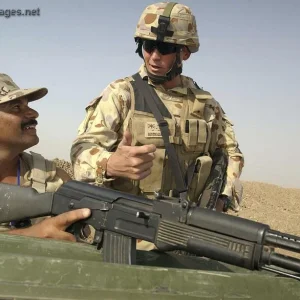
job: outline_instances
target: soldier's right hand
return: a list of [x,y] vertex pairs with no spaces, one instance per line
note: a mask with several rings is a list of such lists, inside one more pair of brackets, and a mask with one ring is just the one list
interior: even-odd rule
[[112,177],[123,177],[135,180],[140,180],[146,178],[151,172],[151,168],[153,165],[153,160],[155,156],[156,146],[152,144],[140,146],[131,146],[132,137],[129,131],[126,131],[123,136],[122,140],[115,151],[108,160],[106,174]]
[[91,212],[89,209],[83,208],[85,209],[80,209],[74,210],[58,215],[54,217],[48,218],[39,223],[27,228],[17,229],[6,232],[11,234],[42,238],[48,238],[53,239],[70,241],[75,242],[76,238],[72,234],[65,232],[66,228],[67,228],[75,222],[86,218],[90,216]]

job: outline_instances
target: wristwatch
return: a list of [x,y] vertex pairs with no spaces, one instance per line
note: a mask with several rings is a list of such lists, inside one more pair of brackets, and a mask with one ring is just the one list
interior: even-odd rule
[[105,182],[114,180],[116,178],[114,177],[108,176],[106,172],[107,172],[107,159],[104,159],[104,163],[100,164],[102,163],[97,162],[96,176],[95,181],[95,185],[102,186]]

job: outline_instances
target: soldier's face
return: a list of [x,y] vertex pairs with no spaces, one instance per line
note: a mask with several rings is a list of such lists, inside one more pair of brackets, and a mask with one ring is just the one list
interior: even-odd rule
[[23,151],[35,145],[39,142],[39,139],[36,132],[36,127],[37,123],[36,119],[39,114],[28,106],[28,100],[24,98],[17,100],[8,102],[6,103],[0,104],[0,147],[10,148],[19,150]]
[[176,59],[176,53],[165,54],[161,54],[157,48],[154,48],[150,51],[146,51],[144,48],[143,55],[147,70],[151,73],[155,75],[162,76],[166,74],[172,67]]
[[[151,73],[155,75],[162,76],[169,72],[176,60],[176,45],[171,43],[159,42],[148,40],[143,40],[143,55],[147,70]],[[182,47],[180,51],[180,60],[186,60],[190,57],[190,53],[186,47]]]

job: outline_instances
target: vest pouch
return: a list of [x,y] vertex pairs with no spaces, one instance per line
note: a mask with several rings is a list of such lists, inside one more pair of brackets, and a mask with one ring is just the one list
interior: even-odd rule
[[212,158],[209,156],[201,156],[196,159],[195,164],[195,169],[192,180],[189,186],[188,191],[188,199],[193,202],[198,202],[200,196],[202,192],[206,182],[211,170],[212,164]]
[[206,91],[199,89],[191,89],[195,96],[195,102],[194,100],[193,106],[190,113],[192,116],[198,119],[202,119],[204,118],[205,106],[208,100],[212,99],[212,97],[210,93]]
[[206,121],[201,119],[200,120],[194,119],[186,119],[182,126],[181,127],[181,134],[184,146],[184,150],[187,152],[192,152],[196,151],[202,153],[205,151],[205,147],[207,142],[208,134],[208,130]]
[[[157,147],[163,147],[164,143],[159,126],[157,122],[154,117],[148,116],[147,114],[135,111],[134,115],[131,121],[131,130],[133,138],[132,145],[138,145],[153,144]],[[168,123],[169,130],[171,139],[175,134],[175,124],[174,120],[165,118]]]
[[165,156],[165,149],[163,149],[157,148],[155,152],[155,158],[153,161],[153,165],[151,169],[151,174],[147,177],[144,179],[140,181],[139,188],[140,188],[142,193],[154,193],[152,192],[161,190],[163,172]]

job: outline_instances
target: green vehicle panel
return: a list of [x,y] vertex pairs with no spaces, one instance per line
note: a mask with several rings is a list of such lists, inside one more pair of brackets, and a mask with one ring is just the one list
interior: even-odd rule
[[195,299],[193,298],[223,300],[256,299],[289,300],[300,299],[300,281],[290,278],[280,277],[266,271],[260,272],[246,270],[203,258],[172,253],[147,252],[137,251],[137,265],[126,265],[103,263],[101,253],[94,246],[78,243],[73,243],[0,234],[0,299],[114,299]]

